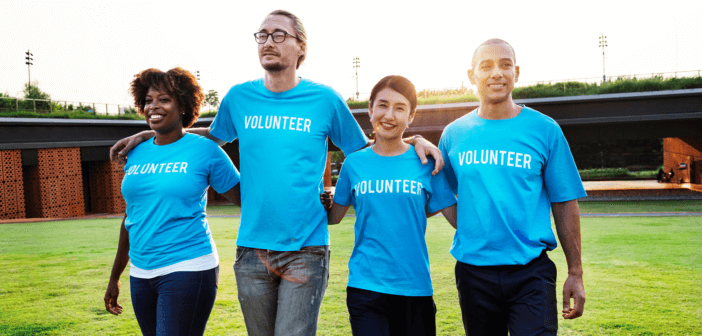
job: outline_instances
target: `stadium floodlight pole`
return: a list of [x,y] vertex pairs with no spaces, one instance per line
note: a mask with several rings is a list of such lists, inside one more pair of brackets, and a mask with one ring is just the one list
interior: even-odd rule
[[353,60],[354,65],[352,66],[355,68],[356,72],[356,88],[357,88],[356,92],[357,100],[359,99],[358,79],[358,68],[360,68],[360,58],[356,56]]
[[32,60],[33,62],[33,57],[32,59],[33,54],[31,53],[29,49],[28,50],[25,54],[26,54],[26,58],[25,56],[26,62],[24,63],[28,65],[28,85],[31,86],[31,81],[30,66],[33,65]]
[[196,76],[198,83],[200,80],[200,71],[198,70],[196,70]]
[[607,42],[606,38],[608,38],[602,34],[599,38],[599,47],[603,48],[602,49],[603,59],[603,83],[606,79],[605,74],[605,53],[604,48],[607,47]]

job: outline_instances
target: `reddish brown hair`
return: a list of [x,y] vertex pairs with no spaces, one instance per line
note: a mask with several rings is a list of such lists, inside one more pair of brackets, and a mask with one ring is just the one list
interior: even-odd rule
[[179,67],[176,67],[166,72],[153,68],[147,69],[135,75],[135,79],[131,83],[130,90],[135,102],[139,114],[144,116],[144,111],[145,101],[148,90],[152,87],[160,92],[164,92],[177,101],[178,107],[183,114],[182,119],[183,127],[187,128],[193,125],[197,120],[199,116],[199,111],[205,96],[195,77],[190,72]]

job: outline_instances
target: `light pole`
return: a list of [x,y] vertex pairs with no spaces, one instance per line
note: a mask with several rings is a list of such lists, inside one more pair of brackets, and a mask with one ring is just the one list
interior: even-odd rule
[[32,54],[29,49],[28,50],[26,53],[26,58],[25,56],[26,62],[24,63],[28,65],[28,87],[31,86],[31,81],[30,66],[33,65],[32,60],[33,62]]
[[200,80],[200,71],[198,70],[196,70],[196,76],[198,83]]
[[602,34],[599,38],[599,47],[603,48],[602,49],[603,59],[603,83],[606,79],[605,74],[605,53],[604,48],[608,46],[607,45],[606,36],[605,36]]
[[356,86],[357,90],[356,92],[357,100],[359,99],[358,80],[358,68],[360,68],[360,58],[356,56],[353,60],[354,65],[352,66],[355,68],[356,72]]

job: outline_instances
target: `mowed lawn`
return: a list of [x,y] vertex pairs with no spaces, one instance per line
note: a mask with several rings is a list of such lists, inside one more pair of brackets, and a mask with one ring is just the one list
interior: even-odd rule
[[[559,334],[565,335],[702,335],[702,217],[666,217],[596,218],[582,218],[583,254],[587,300],[585,316],[573,321],[561,321]],[[139,329],[130,303],[128,268],[122,278],[121,304],[126,308],[124,314],[116,318],[104,310],[103,297],[116,249],[120,219],[92,219],[24,224],[0,224],[0,335],[105,335],[139,334]],[[462,335],[462,327],[453,271],[455,262],[449,251],[454,231],[443,218],[430,218],[427,234],[437,308],[437,327],[439,335]],[[212,335],[245,335],[245,326],[239,308],[233,269],[238,218],[211,218],[210,222],[221,258],[221,274],[218,297],[206,333]],[[353,218],[346,218],[341,224],[330,227],[332,253],[330,279],[320,316],[318,335],[350,335],[345,299],[347,264],[353,245]],[[559,308],[560,293],[567,271],[562,251],[558,249],[549,254],[558,266]],[[237,210],[222,208],[212,212],[229,213]],[[638,212],[654,211],[635,206]]]

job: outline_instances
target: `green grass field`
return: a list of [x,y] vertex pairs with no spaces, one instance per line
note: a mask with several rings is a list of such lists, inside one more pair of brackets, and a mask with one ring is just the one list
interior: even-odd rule
[[[700,335],[702,331],[702,217],[582,218],[584,275],[587,295],[585,316],[573,321],[561,321],[559,333],[563,335]],[[128,271],[123,275],[121,303],[126,312],[117,318],[104,311],[103,295],[116,249],[120,219],[92,219],[25,224],[0,224],[0,335],[106,335],[137,334],[139,329],[130,304]],[[439,335],[461,335],[462,328],[453,272],[455,261],[449,252],[454,230],[441,218],[430,218],[427,234],[437,306],[437,327]],[[245,335],[245,328],[238,304],[233,269],[238,218],[211,218],[210,222],[222,260],[219,292],[206,333],[212,335]],[[350,335],[345,299],[347,264],[353,244],[353,218],[347,218],[341,224],[330,227],[332,256],[330,280],[320,315],[318,335]],[[565,262],[561,249],[549,253],[559,269],[558,286],[562,287],[566,271]],[[209,208],[211,213],[237,212],[226,206]]]
[[[618,202],[596,201],[579,202],[579,205],[581,213],[630,213],[653,212],[702,212],[702,200],[664,200],[662,201],[638,201]],[[232,205],[211,205],[206,208],[209,215],[240,215],[240,208]],[[350,206],[348,214],[355,214],[354,208]]]

